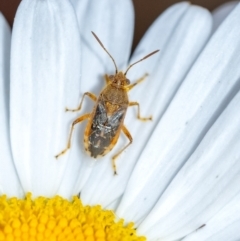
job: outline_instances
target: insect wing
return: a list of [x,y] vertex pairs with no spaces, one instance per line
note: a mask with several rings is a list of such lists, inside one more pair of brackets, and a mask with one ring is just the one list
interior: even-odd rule
[[88,146],[88,150],[93,157],[95,158],[98,156],[102,156],[109,152],[112,149],[116,142],[118,138],[120,132],[120,128],[121,124],[123,121],[125,113],[125,108],[120,107],[114,112],[110,114],[112,115],[108,115],[106,106],[104,101],[99,101],[97,105],[95,113],[93,117],[92,122],[91,129],[90,129],[88,141],[89,145]]

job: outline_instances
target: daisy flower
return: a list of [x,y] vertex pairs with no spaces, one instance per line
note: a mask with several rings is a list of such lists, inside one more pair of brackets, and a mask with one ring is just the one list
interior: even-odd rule
[[[239,30],[240,16],[240,6],[235,4],[224,16],[217,18],[219,10],[212,16],[206,9],[184,2],[175,4],[158,17],[149,29],[130,58],[134,19],[133,7],[130,0],[113,1],[81,0],[23,0],[19,6],[11,33],[4,17],[0,14],[0,124],[1,132],[0,143],[1,149],[0,174],[0,240],[90,240],[104,241],[144,240],[227,241],[240,239],[239,229],[240,221],[240,151],[240,117],[239,113],[240,91],[240,34]],[[105,74],[114,74],[115,69],[111,60],[91,35],[91,31],[95,32],[115,60],[119,70],[126,70],[129,65],[158,48],[162,51],[134,66],[126,76],[133,82],[148,73],[148,78],[129,92],[129,99],[140,103],[142,116],[153,116],[152,122],[141,122],[136,117],[136,110],[132,107],[128,108],[125,124],[133,137],[133,144],[120,155],[116,162],[118,175],[113,175],[111,159],[126,143],[126,138],[121,136],[115,148],[103,158],[95,160],[87,155],[83,146],[84,123],[78,124],[74,130],[71,149],[56,160],[55,155],[65,148],[71,124],[77,117],[92,110],[94,104],[85,99],[80,113],[65,113],[65,107],[76,108],[84,92],[99,94],[105,83],[103,78]]]

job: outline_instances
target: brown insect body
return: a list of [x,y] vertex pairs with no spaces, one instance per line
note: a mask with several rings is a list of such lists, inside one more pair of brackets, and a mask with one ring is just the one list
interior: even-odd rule
[[116,154],[112,158],[114,174],[117,174],[115,160],[132,142],[133,138],[128,130],[124,125],[124,120],[128,107],[133,106],[138,106],[138,111],[137,118],[144,121],[148,120],[152,120],[152,117],[144,118],[140,117],[140,107],[138,102],[129,102],[128,96],[127,92],[139,83],[143,81],[147,75],[141,78],[131,85],[130,82],[126,77],[128,70],[134,65],[158,52],[159,50],[154,51],[138,61],[130,65],[125,72],[118,72],[116,64],[113,58],[105,48],[97,36],[92,32],[93,35],[112,60],[115,66],[116,72],[115,76],[105,76],[107,84],[107,86],[103,89],[98,98],[93,94],[89,92],[85,92],[77,109],[70,109],[66,108],[66,111],[79,111],[81,108],[83,100],[86,95],[96,102],[92,112],[83,115],[76,119],[72,124],[68,140],[67,147],[55,157],[57,158],[65,153],[71,147],[71,139],[73,131],[75,125],[85,120],[88,120],[84,135],[84,145],[85,149],[91,156],[95,158],[106,155],[116,144],[121,131],[124,133],[129,140],[129,143],[125,146]]
[[90,118],[86,127],[84,137],[84,145],[86,150],[91,156],[95,158],[106,155],[115,145],[117,143],[129,103],[127,92],[127,90],[123,87],[130,83],[129,82],[121,71],[114,76],[111,76],[111,81],[103,90],[100,94]]

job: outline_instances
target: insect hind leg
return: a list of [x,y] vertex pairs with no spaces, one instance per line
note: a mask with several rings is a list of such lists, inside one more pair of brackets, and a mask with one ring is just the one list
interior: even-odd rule
[[66,111],[76,112],[80,110],[82,106],[83,101],[85,96],[87,96],[94,101],[98,100],[97,99],[97,97],[93,94],[89,92],[85,92],[80,102],[79,106],[75,109],[70,109],[66,107],[65,110]]
[[116,163],[116,158],[118,158],[121,153],[130,145],[132,144],[133,140],[133,139],[130,133],[127,128],[123,125],[122,128],[123,133],[124,133],[129,140],[129,143],[123,148],[115,155],[112,158],[112,163],[114,171],[114,175],[117,175],[116,165],[115,161]]
[[70,149],[71,145],[71,140],[74,127],[74,126],[82,121],[87,119],[89,118],[91,114],[89,113],[84,115],[83,115],[75,120],[72,124],[70,132],[68,139],[67,146],[65,149],[55,156],[56,159],[60,156],[64,154]]

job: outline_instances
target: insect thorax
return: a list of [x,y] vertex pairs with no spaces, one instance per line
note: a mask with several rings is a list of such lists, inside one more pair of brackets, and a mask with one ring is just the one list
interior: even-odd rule
[[120,87],[116,87],[112,85],[108,85],[102,92],[100,96],[101,99],[112,104],[125,106],[126,105],[127,107],[129,102],[128,99],[127,91],[126,90]]

